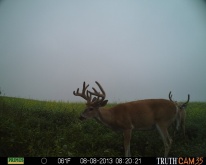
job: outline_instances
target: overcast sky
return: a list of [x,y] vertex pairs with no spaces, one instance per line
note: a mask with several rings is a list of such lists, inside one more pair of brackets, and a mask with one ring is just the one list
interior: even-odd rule
[[202,0],[157,0],[153,1],[121,0],[88,0],[84,1],[76,0],[63,0],[59,1],[47,0],[20,0],[16,1],[8,0],[0,1],[0,89],[8,96],[28,98],[42,100],[85,101],[73,95],[73,91],[82,86],[83,80],[90,84],[90,88],[96,86],[95,81],[98,81],[103,87],[106,92],[109,102],[121,102],[152,98],[168,98],[169,91],[172,91],[174,100],[183,101],[187,99],[187,94],[191,94],[191,101],[206,101],[206,2]]

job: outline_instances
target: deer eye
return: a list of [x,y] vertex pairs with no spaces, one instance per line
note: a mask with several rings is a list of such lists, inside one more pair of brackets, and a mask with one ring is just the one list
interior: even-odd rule
[[95,108],[91,107],[90,106],[89,111],[91,111]]

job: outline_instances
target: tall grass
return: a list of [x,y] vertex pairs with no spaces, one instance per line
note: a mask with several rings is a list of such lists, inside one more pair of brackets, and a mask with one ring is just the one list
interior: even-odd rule
[[[78,118],[84,107],[84,103],[57,102],[53,101],[41,101],[25,99],[6,97],[0,96],[0,156],[41,156],[70,156],[68,157],[79,156],[123,156],[124,154],[122,133],[113,131],[94,120],[89,120],[82,122]],[[206,144],[206,124],[205,120],[206,112],[206,103],[202,102],[193,102],[195,103],[190,103],[187,109],[186,126],[186,136],[185,138],[180,134],[174,137],[172,147],[168,156],[206,156],[206,152],[205,148]],[[164,150],[162,141],[157,131],[134,131],[132,136],[131,145],[132,156],[163,156]],[[172,136],[173,134],[172,127],[169,131]],[[112,104],[107,105],[112,107]]]

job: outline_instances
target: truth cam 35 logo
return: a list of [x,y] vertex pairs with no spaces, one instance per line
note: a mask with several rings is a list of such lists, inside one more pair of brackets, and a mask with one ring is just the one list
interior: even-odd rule
[[169,158],[162,157],[158,157],[157,159],[156,157],[157,163],[159,165],[164,165],[162,164],[166,165],[164,164],[169,165],[178,165],[176,164],[181,165],[202,165],[204,160],[203,157],[177,157],[179,158],[175,157],[170,158],[168,157]]

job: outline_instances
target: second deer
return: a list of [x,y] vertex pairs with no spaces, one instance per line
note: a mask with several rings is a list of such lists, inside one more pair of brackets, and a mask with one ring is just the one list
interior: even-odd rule
[[178,103],[177,101],[173,101],[172,99],[172,95],[170,90],[169,95],[169,97],[170,101],[171,101],[176,104],[177,108],[178,106],[178,111],[176,121],[176,130],[174,131],[174,135],[177,133],[175,132],[179,130],[179,126],[183,131],[183,135],[185,136],[185,124],[186,112],[186,108],[188,104],[190,99],[190,95],[188,93],[188,98],[186,102],[182,103]]

